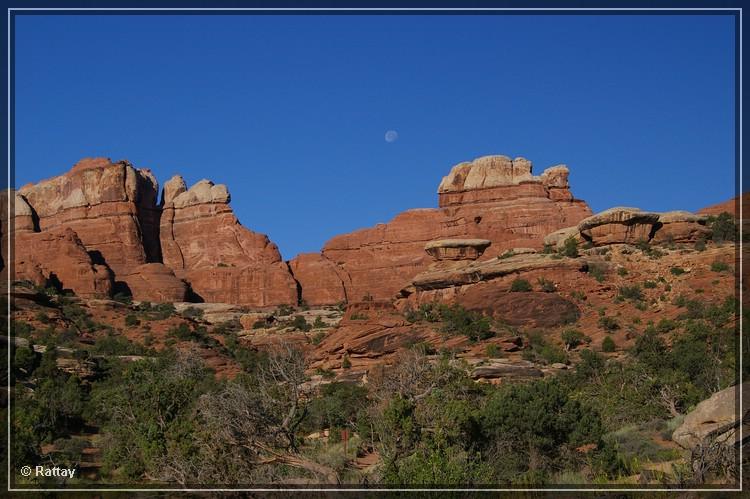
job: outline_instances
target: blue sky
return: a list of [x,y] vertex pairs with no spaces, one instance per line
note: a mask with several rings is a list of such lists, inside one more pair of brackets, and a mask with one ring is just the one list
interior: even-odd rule
[[[598,211],[618,204],[655,210],[696,209],[734,196],[734,21],[730,16],[418,15],[346,15],[31,16],[16,16],[15,117],[16,185],[64,173],[82,156],[106,156],[153,169],[161,183],[180,172],[190,184],[204,178],[229,185],[234,210],[244,226],[269,235],[288,259],[300,252],[318,251],[331,236],[387,221],[404,209],[437,206],[436,187],[453,164],[487,154],[523,156],[533,161],[535,174],[556,163],[569,164],[573,194]],[[398,131],[398,139],[388,143],[383,136],[389,130]]]

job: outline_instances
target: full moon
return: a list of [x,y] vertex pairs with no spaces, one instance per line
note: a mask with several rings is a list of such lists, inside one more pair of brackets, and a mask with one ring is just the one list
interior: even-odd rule
[[395,142],[398,138],[398,132],[394,130],[388,130],[385,134],[385,141],[389,143]]

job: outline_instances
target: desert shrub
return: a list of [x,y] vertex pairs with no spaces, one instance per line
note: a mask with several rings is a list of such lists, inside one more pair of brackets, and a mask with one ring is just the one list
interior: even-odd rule
[[606,336],[602,341],[602,351],[605,352],[614,352],[616,348],[616,345],[614,341],[611,336]]
[[590,343],[591,339],[585,335],[581,331],[574,329],[568,329],[562,332],[561,337],[565,346],[567,350],[573,349],[578,346],[584,343]]
[[287,316],[292,314],[294,310],[290,305],[286,304],[281,304],[278,308],[275,315],[280,316]]
[[711,265],[711,270],[714,272],[724,272],[729,270],[729,266],[727,263],[720,261],[713,261]]
[[564,242],[563,248],[560,251],[560,255],[571,258],[575,258],[579,256],[578,247],[578,242],[575,237],[571,237],[567,238]]
[[327,326],[320,316],[317,316],[315,319],[314,323],[313,321],[313,327],[316,328],[323,328]]
[[492,337],[494,334],[491,329],[490,319],[476,312],[468,311],[456,303],[450,306],[440,306],[440,317],[443,322],[443,331],[452,335],[464,335],[468,337],[470,341],[480,341]]
[[706,247],[706,242],[705,238],[700,238],[695,242],[694,247],[695,250],[700,252],[705,251]]
[[620,324],[614,317],[603,316],[599,318],[598,324],[601,328],[607,332],[611,332],[616,330],[620,328]]
[[492,358],[498,358],[502,356],[502,351],[498,345],[493,343],[491,343],[486,346],[485,351],[487,357]]
[[135,314],[129,314],[125,317],[125,321],[124,321],[126,326],[136,326],[141,323]]
[[351,368],[352,365],[350,360],[348,354],[344,354],[342,361],[341,367],[344,369],[348,369]]
[[296,315],[292,321],[291,326],[295,329],[305,332],[310,331],[313,327],[309,324],[308,324],[304,317],[300,315]]
[[183,311],[181,315],[184,317],[194,319],[203,317],[204,313],[202,309],[195,307],[190,306]]
[[44,311],[40,311],[35,314],[35,319],[43,324],[47,324],[51,321],[49,317]]
[[511,283],[510,292],[527,292],[532,291],[531,285],[528,281],[524,279],[517,278]]
[[645,282],[644,280],[643,287],[646,289],[653,289],[657,287],[657,283],[653,281],[647,280]]
[[589,264],[588,269],[588,274],[597,280],[597,282],[603,282],[605,279],[605,271],[603,266],[595,264]]
[[366,314],[362,312],[355,312],[350,316],[350,320],[368,320],[369,316]]
[[644,297],[641,290],[640,286],[636,284],[631,286],[621,286],[618,291],[618,297],[624,300],[628,300],[636,302],[642,301]]
[[15,336],[22,337],[29,337],[31,333],[34,329],[31,325],[24,321],[11,320],[11,330]]
[[325,332],[319,331],[312,336],[311,341],[312,345],[317,345],[321,343],[324,338],[325,338],[326,334]]
[[558,346],[553,344],[544,344],[537,352],[540,358],[544,360],[547,364],[560,363],[568,363],[568,358],[566,352]]
[[252,329],[260,329],[265,328],[268,324],[266,320],[262,320],[262,319],[254,322],[252,326]]
[[543,247],[542,254],[551,254],[555,252],[554,249],[553,245],[545,243]]
[[117,292],[117,293],[113,295],[112,299],[115,301],[125,304],[132,304],[132,297],[130,294],[123,292]]
[[543,292],[554,292],[556,291],[556,287],[554,282],[543,277],[538,278],[538,283],[540,287]]
[[670,269],[670,273],[673,275],[678,276],[684,274],[686,271],[681,267],[671,267]]
[[501,259],[506,259],[511,257],[515,255],[515,253],[512,249],[507,251],[506,251],[497,258]]
[[670,319],[666,318],[662,318],[655,327],[655,330],[659,333],[667,333],[677,328],[678,324],[674,321]]
[[628,270],[624,267],[619,267],[617,271],[618,275],[620,276],[624,276],[628,274]]
[[712,229],[712,241],[719,243],[726,241],[735,241],[737,238],[737,228],[734,217],[731,214],[724,212],[716,216],[709,217],[707,224]]
[[575,291],[571,291],[570,296],[580,301],[585,301],[587,298],[586,294],[582,291],[574,290]]

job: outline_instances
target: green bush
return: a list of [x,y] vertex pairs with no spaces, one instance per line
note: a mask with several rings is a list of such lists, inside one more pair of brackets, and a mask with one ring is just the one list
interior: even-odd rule
[[139,320],[135,314],[128,314],[125,318],[125,325],[128,326],[136,326],[140,324]]
[[204,313],[202,309],[195,307],[190,306],[183,311],[181,315],[184,317],[194,319],[203,317]]
[[616,345],[614,341],[611,336],[606,336],[602,341],[602,351],[605,352],[614,352],[616,348]]
[[487,357],[492,358],[498,358],[502,356],[502,351],[498,345],[493,343],[491,343],[486,346],[485,351]]
[[605,279],[605,274],[604,267],[601,265],[593,264],[589,264],[588,269],[588,274],[597,280],[597,282],[603,282]]
[[567,350],[573,349],[580,345],[584,343],[590,343],[591,339],[585,335],[581,331],[574,329],[568,329],[562,332],[561,337],[565,346]]
[[614,331],[620,328],[620,324],[614,317],[601,316],[598,322],[599,326],[604,330],[608,332]]
[[703,238],[699,238],[695,243],[694,248],[695,250],[700,252],[705,251],[706,247],[706,240]]
[[628,274],[628,270],[624,267],[619,267],[617,271],[618,275],[620,276],[624,276]]
[[277,310],[275,315],[278,316],[287,316],[292,314],[294,310],[291,306],[287,304],[284,304],[279,306]]
[[670,269],[670,273],[676,276],[678,276],[683,274],[686,272],[683,268],[679,267],[671,267]]
[[540,287],[543,292],[554,292],[556,291],[556,287],[554,282],[543,277],[538,278],[538,283]]
[[489,319],[476,312],[468,311],[459,305],[455,304],[451,306],[440,306],[440,316],[443,323],[443,331],[452,335],[466,335],[472,342],[484,340],[494,336]]
[[313,327],[309,324],[308,324],[304,317],[300,315],[296,315],[292,321],[291,326],[295,329],[305,332],[310,331]]
[[631,286],[621,286],[618,291],[618,297],[624,300],[629,300],[635,302],[641,302],[644,298],[642,291],[639,285],[636,284]]
[[527,280],[518,278],[511,283],[510,292],[527,292],[532,291],[531,285]]
[[571,236],[564,241],[563,247],[560,251],[560,255],[571,258],[575,258],[579,256],[578,247],[578,242],[575,237]]
[[326,323],[324,322],[320,316],[316,316],[315,321],[313,323],[313,327],[317,329],[327,327]]
[[716,216],[709,217],[707,224],[712,229],[712,240],[718,243],[726,241],[735,241],[737,238],[737,228],[734,217],[731,214],[724,212]]
[[724,272],[729,270],[729,266],[727,263],[720,261],[713,261],[711,265],[711,270],[714,272]]
[[351,368],[352,365],[350,360],[348,354],[344,354],[342,361],[341,367],[344,369],[348,369]]
[[647,280],[643,282],[643,287],[647,289],[653,289],[657,287],[657,283],[653,281]]

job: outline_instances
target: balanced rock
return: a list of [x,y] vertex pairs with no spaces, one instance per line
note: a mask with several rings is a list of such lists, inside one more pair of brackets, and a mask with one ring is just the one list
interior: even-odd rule
[[654,226],[658,221],[660,214],[653,212],[645,212],[637,208],[615,207],[591,216],[581,221],[578,225],[578,230],[584,239],[591,242],[596,246],[621,243],[631,244],[641,241],[647,241],[651,239]]
[[447,239],[428,242],[425,246],[425,251],[436,260],[475,260],[480,257],[487,247],[491,246],[491,241],[484,239]]

